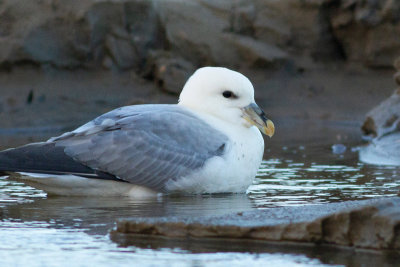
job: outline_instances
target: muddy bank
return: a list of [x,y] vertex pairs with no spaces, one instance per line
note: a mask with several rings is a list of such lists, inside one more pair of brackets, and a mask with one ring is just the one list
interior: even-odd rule
[[[162,92],[156,83],[142,78],[134,72],[115,73],[103,70],[93,71],[77,70],[73,71],[49,69],[45,70],[32,67],[26,67],[6,72],[0,72],[0,128],[50,127],[74,127],[118,106],[133,104],[150,103],[177,103],[178,96]],[[248,69],[240,70],[249,77],[255,86],[257,102],[261,105],[270,117],[279,124],[279,120],[290,119],[311,120],[348,121],[360,124],[366,112],[392,92],[392,71],[370,71],[366,70],[350,71],[333,68],[321,68],[307,71],[301,74],[294,74],[290,70],[271,71]],[[183,86],[185,82],[180,82],[179,89]]]
[[400,250],[400,238],[399,234],[400,214],[398,207],[400,198],[394,198],[353,201],[312,206],[287,207],[255,211],[242,212],[220,216],[198,217],[190,217],[139,218],[118,221],[116,233],[156,235],[171,237],[183,237],[232,238],[292,242],[326,244],[371,249]]
[[160,102],[168,102],[168,97],[158,92],[157,88],[150,83],[142,80],[132,72],[118,73],[103,71],[86,71],[80,70],[72,71],[46,70],[29,67],[0,73],[1,94],[0,113],[1,128],[50,127],[56,127],[75,126],[118,106],[123,105]]

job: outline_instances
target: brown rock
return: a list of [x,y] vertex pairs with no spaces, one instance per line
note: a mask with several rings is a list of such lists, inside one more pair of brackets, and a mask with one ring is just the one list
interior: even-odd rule
[[394,65],[395,69],[400,71],[400,57],[399,57],[395,60]]
[[400,95],[395,92],[392,96],[381,103],[376,107],[366,114],[366,119],[362,127],[363,133],[366,135],[370,135],[378,138],[385,135],[398,131],[400,127]]
[[165,52],[161,51],[151,53],[149,57],[143,76],[150,78],[155,81],[160,88],[166,92],[174,94],[179,95],[184,85],[188,78],[192,75],[196,68],[188,61],[180,57],[177,57],[170,53]]
[[257,14],[254,23],[255,38],[267,44],[275,45],[280,48],[291,51],[295,50],[295,56],[306,55],[310,54],[315,44],[319,38],[319,30],[320,24],[318,20],[320,14],[321,6],[324,1],[304,1],[302,2],[290,0],[282,1],[268,1],[258,0],[254,3]]
[[400,41],[398,37],[400,34],[400,23],[398,17],[400,10],[400,5],[391,0],[383,1],[369,1],[355,0],[353,1],[341,1],[341,5],[337,6],[336,9],[332,8],[330,19],[333,32],[335,37],[344,49],[347,59],[351,61],[362,63],[369,67],[390,67],[393,58],[397,57],[400,50]]
[[353,18],[353,14],[350,10],[346,10],[333,17],[331,22],[333,28],[337,29],[341,27],[344,27],[348,25],[352,22]]
[[366,56],[365,61],[366,65],[372,67],[392,67],[393,58],[395,58],[399,55],[400,51],[400,38],[397,36],[400,36],[400,22],[397,26],[389,23],[385,23],[372,28],[368,31],[366,41],[365,52]]
[[293,28],[289,21],[287,21],[285,17],[281,16],[283,15],[280,9],[280,6],[267,6],[265,1],[256,5],[256,16],[253,24],[254,34],[255,38],[260,41],[264,43],[274,44],[280,47],[285,47],[289,41],[294,39],[293,36],[294,30],[292,31]]
[[377,129],[373,118],[369,116],[368,115],[364,122],[361,128],[364,134],[365,135],[375,137],[377,136]]
[[276,65],[280,62],[284,63],[288,56],[286,53],[277,47],[266,43],[261,42],[249,37],[239,36],[232,36],[231,38],[233,46],[237,48],[238,54],[243,59],[245,64],[252,67],[266,67]]
[[394,65],[395,69],[396,67],[397,73],[394,74],[394,79],[397,84],[400,85],[400,57],[399,57],[395,60]]
[[397,84],[400,85],[400,72],[398,72],[394,74],[394,79]]

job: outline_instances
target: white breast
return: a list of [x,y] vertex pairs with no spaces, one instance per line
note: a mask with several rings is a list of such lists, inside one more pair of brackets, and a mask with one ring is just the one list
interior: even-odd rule
[[205,115],[198,115],[213,127],[219,130],[228,136],[229,140],[225,148],[226,153],[222,157],[216,156],[206,161],[204,167],[187,176],[176,181],[172,181],[167,184],[167,189],[173,191],[182,191],[188,193],[206,193],[229,192],[246,192],[246,190],[252,183],[259,167],[261,163],[264,149],[264,142],[261,134],[255,126],[249,128],[239,125],[233,125],[217,118]]

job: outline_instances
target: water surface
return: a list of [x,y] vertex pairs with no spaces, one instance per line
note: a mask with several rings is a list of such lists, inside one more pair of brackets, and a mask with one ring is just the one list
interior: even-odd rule
[[[316,205],[324,203],[397,195],[400,187],[400,168],[396,167],[364,165],[358,162],[357,153],[351,151],[352,147],[359,144],[358,135],[354,128],[344,124],[303,126],[289,123],[276,129],[291,129],[298,126],[298,132],[277,134],[277,138],[267,141],[265,157],[255,182],[249,189],[247,194],[234,194],[162,197],[156,199],[136,200],[121,198],[48,197],[45,193],[15,181],[10,181],[4,177],[0,178],[0,205],[1,209],[0,234],[0,266],[7,266],[142,266],[267,266],[316,266],[373,263],[377,265],[385,264],[394,266],[398,257],[391,255],[376,255],[368,253],[357,253],[318,246],[302,247],[294,246],[290,248],[258,242],[232,240],[228,242],[219,240],[171,240],[151,237],[139,237],[129,244],[120,239],[110,236],[109,231],[115,227],[115,221],[121,218],[167,216],[207,216],[254,209],[263,209],[294,205]],[[4,147],[22,144],[28,141],[45,140],[48,136],[13,135],[8,139],[4,133],[0,146]],[[334,154],[330,146],[342,142],[347,148],[344,154]]]

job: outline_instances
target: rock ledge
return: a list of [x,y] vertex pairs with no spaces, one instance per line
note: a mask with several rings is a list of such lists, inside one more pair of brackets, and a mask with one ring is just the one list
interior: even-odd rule
[[300,242],[327,244],[369,249],[379,249],[400,251],[400,197],[353,201],[312,206],[287,207],[236,213],[222,216],[200,217],[191,218],[185,217],[141,218],[128,219],[118,221],[116,232],[125,234],[158,235],[169,237],[192,237],[253,239],[269,241]]

